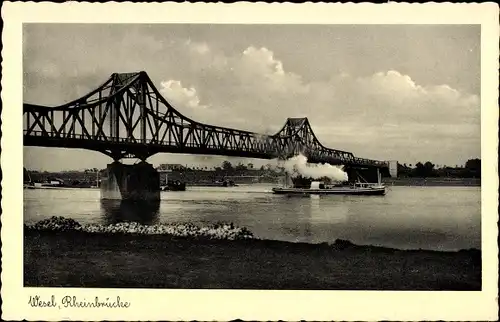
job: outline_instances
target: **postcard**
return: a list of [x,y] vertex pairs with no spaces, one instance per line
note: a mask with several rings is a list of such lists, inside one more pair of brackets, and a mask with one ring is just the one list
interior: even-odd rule
[[498,6],[494,4],[402,4],[126,3],[8,3],[3,4],[2,147],[2,318],[6,320],[307,320],[498,320],[498,247]]

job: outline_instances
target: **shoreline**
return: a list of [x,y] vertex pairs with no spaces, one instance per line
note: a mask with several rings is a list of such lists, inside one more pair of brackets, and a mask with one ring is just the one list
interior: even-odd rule
[[438,186],[451,187],[463,186],[461,187],[481,187],[481,179],[467,178],[441,178],[437,177],[431,178],[386,178],[383,181],[386,186],[399,186],[422,187],[434,187]]
[[476,249],[447,252],[428,250],[403,250],[374,246],[359,246],[343,240],[338,240],[333,244],[311,244],[259,239],[221,240],[179,237],[168,235],[153,235],[94,233],[79,231],[40,231],[30,228],[24,228],[24,286],[63,287],[169,288],[220,289],[272,289],[333,290],[481,290],[481,251]]
[[[394,186],[421,187],[435,187],[439,186],[448,187],[481,187],[481,179],[473,178],[430,178],[384,178],[383,182],[387,187]],[[46,186],[42,187],[24,187],[29,190],[42,189],[65,190],[78,189],[99,189],[99,187],[93,187],[63,186],[59,187],[55,186],[53,187]],[[186,182],[186,187],[221,187],[228,188],[229,191],[232,186],[225,187],[221,185],[198,183],[192,183]],[[256,185],[277,185],[276,183],[268,182],[260,182],[258,183],[238,183],[237,186]]]

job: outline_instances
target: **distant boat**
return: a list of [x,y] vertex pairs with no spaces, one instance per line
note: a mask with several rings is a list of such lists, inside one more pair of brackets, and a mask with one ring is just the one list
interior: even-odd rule
[[193,183],[192,185],[194,186],[213,187],[232,187],[239,186],[233,182],[235,181],[229,180],[224,180],[222,181],[204,182]]
[[235,181],[229,180],[225,180],[222,182],[222,186],[225,187],[231,187],[238,186],[233,182]]
[[166,185],[160,187],[160,190],[163,191],[185,191],[186,189],[186,184],[177,180],[168,180]]
[[376,183],[357,182],[350,185],[330,185],[320,181],[313,181],[310,183],[310,187],[305,187],[300,185],[289,188],[290,187],[285,187],[273,188],[272,190],[274,194],[296,195],[323,195],[327,194],[346,195],[386,195],[386,187],[381,182],[381,177],[379,172],[378,174],[378,182]]
[[163,176],[164,174],[164,179],[160,180],[166,184],[160,186],[160,191],[185,191],[186,189],[186,183],[179,180],[177,180],[169,179],[168,172],[172,172],[170,171],[162,171]]

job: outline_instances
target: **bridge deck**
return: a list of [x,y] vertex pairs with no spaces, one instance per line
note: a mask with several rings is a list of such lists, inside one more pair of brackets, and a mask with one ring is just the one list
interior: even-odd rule
[[102,152],[116,160],[127,157],[136,157],[144,160],[148,157],[160,152],[235,156],[267,159],[280,158],[285,159],[301,153],[307,157],[309,162],[320,162],[358,166],[389,167],[387,162],[358,158],[349,152],[328,148],[322,145],[313,132],[307,118],[289,118],[281,130],[273,135],[268,135],[199,123],[179,113],[158,91],[144,71],[136,73],[113,74],[103,85],[78,99],[56,107],[49,107],[25,103],[23,107],[24,129],[24,146],[38,146],[88,149]]

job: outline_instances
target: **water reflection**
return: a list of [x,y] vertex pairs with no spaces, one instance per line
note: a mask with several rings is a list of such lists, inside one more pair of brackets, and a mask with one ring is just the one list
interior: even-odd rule
[[332,200],[331,196],[311,196],[310,201],[310,221],[316,224],[331,224],[329,225],[343,224],[348,221],[348,217],[349,207],[347,203],[345,203],[345,197],[341,196],[335,196],[339,200]]
[[101,200],[101,208],[105,224],[113,224],[121,222],[137,222],[148,225],[158,223],[158,217],[160,206],[160,201],[155,202],[151,201],[147,202],[143,201],[107,200]]
[[304,218],[309,226],[308,225],[309,233],[305,241],[310,242],[332,242],[339,237],[340,233],[344,228],[344,224],[348,220],[349,206],[342,200],[344,196],[312,196],[307,203],[308,207],[308,217]]
[[[349,206],[345,201],[343,196],[322,196],[313,195],[309,196],[290,196],[283,198],[275,199],[273,203],[270,207],[276,207],[282,214],[284,209],[288,210],[281,216],[276,216],[274,220],[275,229],[279,229],[282,235],[287,236],[288,240],[307,242],[321,242],[325,241],[330,242],[335,240],[343,229],[344,224],[348,221]],[[270,213],[269,209],[266,213]]]

